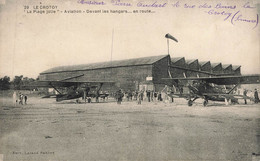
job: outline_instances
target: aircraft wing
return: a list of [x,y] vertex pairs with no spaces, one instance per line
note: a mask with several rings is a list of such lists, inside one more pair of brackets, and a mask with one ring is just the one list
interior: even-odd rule
[[42,81],[36,81],[31,83],[27,85],[24,86],[35,87],[51,88],[54,87],[65,87],[76,86],[80,84],[88,83],[90,84],[107,83],[115,83],[112,81],[65,81],[49,80],[46,80]]
[[205,77],[197,77],[179,78],[164,78],[162,79],[168,80],[172,80],[177,82],[183,80],[200,80],[204,81],[208,83],[213,83],[219,85],[225,85],[242,84],[256,84],[260,83],[260,76],[259,74],[257,75],[250,75],[232,76],[223,76]]
[[84,74],[79,74],[81,75],[75,75],[70,77],[64,78],[60,80],[41,80],[33,82],[24,86],[35,87],[45,87],[49,88],[56,87],[63,87],[78,86],[80,84],[92,84],[107,83],[114,83],[113,81],[95,80],[88,80],[82,79],[82,76],[84,76]]
[[69,87],[74,85],[78,85],[75,83],[71,82],[67,82],[51,81],[36,81],[31,83],[27,85],[24,85],[30,87],[46,88],[53,88],[53,86],[56,87]]

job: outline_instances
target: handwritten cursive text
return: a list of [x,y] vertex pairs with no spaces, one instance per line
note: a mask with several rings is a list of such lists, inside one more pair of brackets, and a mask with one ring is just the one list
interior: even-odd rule
[[152,3],[139,2],[137,3],[137,7],[150,7],[161,8],[166,7],[167,3],[159,3],[156,1]]
[[103,1],[98,1],[92,0],[94,1],[88,0],[79,0],[78,3],[82,4],[95,5],[105,5],[107,4]]

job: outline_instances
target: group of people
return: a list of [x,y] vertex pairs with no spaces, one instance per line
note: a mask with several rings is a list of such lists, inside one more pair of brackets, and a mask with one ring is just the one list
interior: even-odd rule
[[157,101],[164,101],[165,103],[168,102],[174,102],[173,97],[170,97],[170,94],[172,94],[177,90],[173,87],[174,88],[168,88],[170,87],[166,86],[159,92],[156,92],[152,90],[148,90],[132,91],[128,90],[127,92],[123,92],[122,89],[118,90],[115,94],[115,99],[116,99],[118,104],[122,104],[120,103],[122,102],[124,97],[128,100],[126,101],[133,101],[131,100],[137,101],[137,104],[141,104],[142,101],[148,101],[146,102]]
[[[252,102],[253,100],[255,104],[256,102],[256,104],[260,102],[258,94],[258,90],[256,88],[253,95],[253,97],[251,96],[253,98]],[[243,93],[244,99],[245,104],[247,104],[247,99],[248,95],[247,97],[248,93],[249,90],[245,89],[244,89]],[[251,92],[252,94],[252,91]]]
[[13,102],[14,106],[16,106],[18,102],[19,105],[23,105],[28,103],[27,102],[28,96],[23,94],[20,92],[17,94],[16,91],[14,91],[13,96]]
[[[146,102],[157,101],[164,101],[165,103],[174,102],[174,98],[170,95],[176,93],[176,89],[173,85],[173,88],[166,85],[165,86],[160,92],[154,92],[153,90],[149,90],[131,91],[123,92],[121,89],[119,90],[115,93],[115,97],[117,101],[118,104],[122,104],[120,103],[122,102],[124,97],[128,100],[126,101],[130,101],[134,100],[137,101],[137,104],[141,104],[142,101],[148,101]],[[250,97],[254,98],[251,100],[255,102],[253,103],[258,103],[260,102],[257,89],[255,89],[254,93],[253,91],[253,96]],[[247,95],[249,90],[244,89],[243,95],[245,96],[244,99],[246,105],[248,96]],[[183,93],[183,91],[180,91],[180,93]]]

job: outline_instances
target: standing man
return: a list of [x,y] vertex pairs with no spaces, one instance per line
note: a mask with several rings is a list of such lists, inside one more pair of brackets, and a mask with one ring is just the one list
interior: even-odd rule
[[245,88],[243,93],[245,104],[247,104],[247,98],[246,100],[247,96],[247,90]]
[[148,102],[150,102],[150,90],[149,90],[145,93],[147,94]]
[[83,97],[82,98],[86,104],[86,92],[87,91],[83,90]]
[[143,96],[144,98],[144,95],[143,90],[140,91],[140,97],[142,102],[144,100]]
[[147,95],[147,91],[145,89],[143,92],[143,97],[142,101],[146,101]]
[[96,102],[99,102],[99,97],[100,93],[99,95],[99,90],[97,90],[96,93]]
[[138,95],[138,91],[135,91],[134,94],[134,99],[137,100]]
[[127,92],[127,101],[129,101],[131,96],[131,93],[129,89]]
[[257,89],[256,88],[254,93],[255,103],[259,103],[259,98]]
[[142,96],[142,91],[139,91],[137,97],[137,104],[141,104],[142,98],[141,94]]
[[158,101],[163,101],[161,92],[159,92],[158,97]]
[[23,99],[24,97],[22,93],[20,93],[19,98],[19,104],[23,105]]
[[27,97],[28,96],[24,95],[24,103],[27,104]]
[[157,101],[158,101],[157,98],[158,93],[155,91],[154,92],[154,100]]
[[121,90],[121,89],[117,91],[116,94],[117,104],[121,104],[122,100],[122,99],[124,96],[124,95]]
[[153,101],[154,93],[153,89],[150,94],[152,96],[150,96],[152,103]]

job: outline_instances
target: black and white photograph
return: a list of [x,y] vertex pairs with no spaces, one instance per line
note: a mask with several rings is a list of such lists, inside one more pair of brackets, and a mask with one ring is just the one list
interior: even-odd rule
[[0,0],[0,161],[260,161],[260,29],[259,25],[260,1],[255,0],[80,0]]

